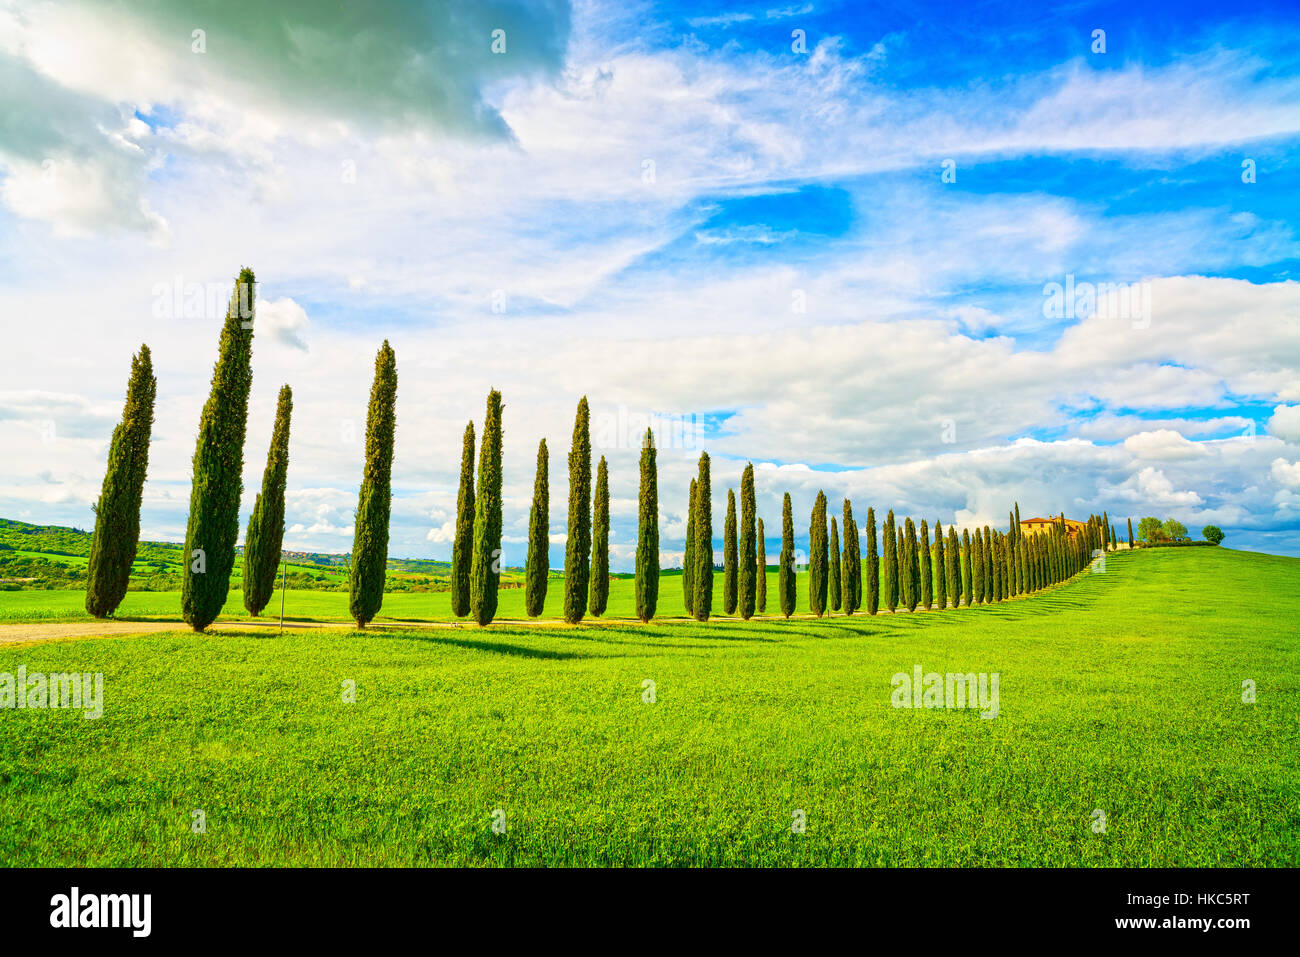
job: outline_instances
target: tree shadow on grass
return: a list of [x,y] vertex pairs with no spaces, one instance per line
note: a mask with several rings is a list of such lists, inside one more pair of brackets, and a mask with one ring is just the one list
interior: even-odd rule
[[[425,642],[448,645],[470,650],[484,651],[516,657],[556,660],[571,660],[589,658],[598,656],[573,652],[557,651],[482,639],[460,638],[433,634],[405,632],[387,632],[384,637],[410,641]],[[603,654],[601,657],[618,657]]]

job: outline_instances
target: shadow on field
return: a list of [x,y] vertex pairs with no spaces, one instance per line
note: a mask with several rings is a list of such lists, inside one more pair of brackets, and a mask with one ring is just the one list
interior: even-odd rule
[[456,638],[441,635],[400,632],[383,636],[389,638],[454,646],[470,650],[485,651],[512,656],[538,659],[569,660],[591,657],[580,653],[549,650],[480,639]]

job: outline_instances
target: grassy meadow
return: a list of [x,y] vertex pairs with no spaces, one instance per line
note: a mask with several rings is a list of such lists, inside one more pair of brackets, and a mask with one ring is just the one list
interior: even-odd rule
[[[71,710],[0,710],[0,860],[13,865],[785,865],[1297,866],[1300,860],[1300,560],[1213,548],[1138,551],[1108,555],[1106,570],[1029,599],[928,614],[774,621],[384,630],[315,629],[284,634],[171,632],[0,646],[0,672],[103,672],[104,716],[92,721]],[[991,721],[974,711],[892,708],[891,675],[926,670],[1000,674],[999,711]],[[446,594],[390,595],[384,617],[444,617]],[[131,593],[124,615],[174,614],[173,595]],[[0,592],[0,606],[12,619],[15,602],[54,601],[61,592]],[[337,614],[306,602],[347,597],[317,592],[288,597],[296,613]],[[630,581],[612,588],[611,615],[630,614]],[[663,607],[680,615],[680,580],[664,578]],[[501,616],[519,615],[523,591],[502,593]],[[1246,678],[1256,683],[1256,703],[1241,701]],[[341,701],[345,681],[356,682],[356,703]],[[206,833],[191,830],[195,809],[205,813]],[[806,832],[791,829],[801,811]]]

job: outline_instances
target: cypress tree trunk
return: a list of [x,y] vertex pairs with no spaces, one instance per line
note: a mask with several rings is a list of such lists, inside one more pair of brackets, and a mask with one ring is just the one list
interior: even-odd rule
[[710,460],[707,453],[702,453],[699,463],[696,494],[694,595],[693,612],[696,621],[707,621],[710,617],[713,598],[713,579],[714,575],[712,534]]
[[569,478],[568,518],[564,579],[565,587],[564,617],[568,623],[575,624],[581,621],[586,612],[589,582],[591,539],[591,464],[589,407],[585,395],[578,404],[568,462]]
[[146,478],[156,387],[148,345],[143,345],[133,358],[121,423],[113,431],[100,498],[94,508],[96,519],[89,550],[85,610],[95,618],[104,618],[115,611],[126,593],[138,543],[142,491]]
[[367,421],[366,456],[355,521],[351,562],[349,610],[358,627],[363,628],[372,620],[382,605],[386,574],[391,496],[391,472],[395,425],[395,405],[397,378],[394,353],[386,339],[377,354]]
[[753,614],[756,606],[756,581],[758,577],[756,540],[756,506],[752,463],[747,463],[741,482],[741,521],[739,559],[738,603],[741,617],[747,621]]
[[549,566],[549,454],[546,442],[543,438],[539,444],[537,455],[534,492],[529,519],[529,540],[525,571],[525,608],[527,616],[535,618],[543,613],[548,586]]
[[881,597],[891,613],[897,611],[899,596],[899,567],[896,538],[896,525],[893,511],[890,510],[883,524],[883,535],[881,544],[883,561],[883,569],[881,587]]
[[796,587],[793,521],[792,516],[792,505],[789,493],[785,493],[783,503],[782,542],[778,579],[778,587],[781,613],[788,619],[794,611],[795,605]]
[[767,610],[767,562],[764,523],[760,517],[757,521],[757,532],[756,536],[757,544],[756,593],[756,609],[760,614],[765,614]]
[[876,525],[873,508],[869,506],[866,521],[867,553],[865,565],[865,570],[867,578],[866,587],[866,610],[869,615],[876,615],[879,609],[880,591],[880,561],[877,549]]
[[947,581],[947,591],[953,607],[959,607],[961,603],[961,555],[960,544],[955,531],[955,526],[950,525],[947,535],[947,545],[945,553],[945,570]]
[[682,578],[684,605],[687,615],[693,615],[694,594],[695,548],[695,528],[697,485],[697,480],[693,477],[690,484],[686,537],[684,547],[682,566]]
[[657,455],[651,430],[647,428],[641,451],[640,464],[639,511],[635,590],[638,618],[644,623],[652,619],[656,612],[660,574],[657,480]]
[[923,518],[920,527],[920,538],[918,546],[920,587],[920,603],[923,610],[929,610],[933,603],[933,572],[931,558],[931,551],[928,524]]
[[218,358],[213,371],[210,395],[202,411],[192,468],[193,480],[185,544],[182,584],[182,612],[185,621],[199,633],[215,620],[226,601],[238,534],[248,397],[251,385],[251,351],[255,305],[255,275],[246,267],[239,274],[220,336]]
[[822,617],[826,609],[828,582],[827,573],[827,552],[828,546],[826,516],[826,497],[820,489],[812,512],[810,524],[809,597],[810,611],[818,617]]
[[261,491],[257,496],[246,534],[243,569],[243,602],[249,613],[255,617],[264,609],[273,594],[282,551],[285,512],[284,497],[287,479],[288,447],[293,394],[287,384],[280,390],[272,436]]
[[843,502],[843,554],[841,571],[842,581],[841,587],[843,606],[846,615],[853,615],[861,606],[861,563],[859,554],[860,542],[857,526],[853,514],[850,500],[846,498]]
[[830,520],[829,563],[829,569],[827,581],[829,598],[829,610],[833,612],[841,610],[841,580],[842,572],[839,537],[836,519],[833,515]]
[[728,489],[726,514],[724,528],[724,615],[734,615],[737,609],[738,599],[738,556],[736,502],[733,490]]
[[451,584],[451,605],[454,616],[463,617],[470,613],[470,592],[469,588],[475,506],[474,478],[475,458],[475,432],[472,420],[467,424],[464,434],[455,533],[452,553]]
[[947,570],[945,552],[945,543],[940,521],[936,520],[935,524],[933,554],[934,602],[938,609],[942,610],[947,608]]
[[607,464],[603,454],[598,464],[594,505],[594,525],[589,610],[594,617],[600,617],[607,608],[609,585],[609,500]]
[[501,394],[496,390],[491,390],[488,396],[480,452],[476,488],[474,533],[470,574],[471,611],[478,626],[485,626],[493,620],[498,606],[498,591],[502,560],[503,503],[502,498],[502,461],[503,447]]

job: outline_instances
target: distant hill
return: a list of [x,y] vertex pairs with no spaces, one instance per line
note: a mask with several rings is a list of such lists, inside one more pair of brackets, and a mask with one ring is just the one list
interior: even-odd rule
[[[53,525],[39,525],[0,518],[0,590],[31,589],[83,589],[92,533],[84,529]],[[141,541],[130,580],[130,590],[165,591],[179,590],[184,552],[183,543]],[[348,584],[349,554],[285,551],[287,565],[286,584],[291,588],[343,591]],[[424,559],[389,558],[386,591],[447,591],[451,568],[449,562]],[[522,569],[506,568],[502,575],[502,588],[522,585]],[[236,561],[230,586],[236,589],[242,587],[242,562]]]

